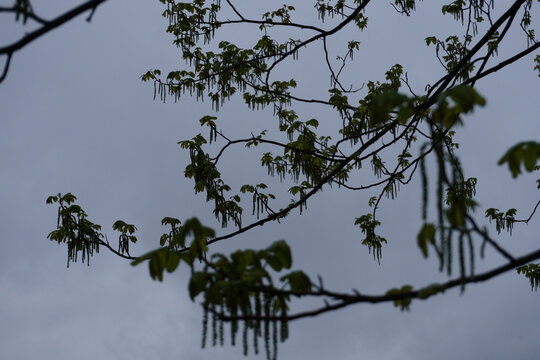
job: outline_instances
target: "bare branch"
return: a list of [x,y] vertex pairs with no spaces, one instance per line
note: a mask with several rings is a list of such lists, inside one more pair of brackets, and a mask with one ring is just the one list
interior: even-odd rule
[[531,220],[540,204],[540,199],[536,204],[531,214],[530,215],[527,219],[515,220],[513,221],[516,222],[521,222],[527,224],[528,224],[530,220]]
[[101,4],[108,0],[91,0],[82,4],[47,22],[41,27],[27,34],[19,40],[9,45],[0,48],[0,55],[7,55],[7,62],[4,68],[4,72],[0,80],[1,83],[5,78],[7,74],[7,70],[11,56],[17,51],[21,49],[30,43],[58,27],[66,23],[81,14],[89,10],[93,11]]

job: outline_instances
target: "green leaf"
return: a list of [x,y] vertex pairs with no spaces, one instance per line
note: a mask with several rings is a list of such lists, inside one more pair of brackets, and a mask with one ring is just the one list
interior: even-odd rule
[[49,196],[46,200],[46,204],[50,204],[54,203],[58,201],[58,196]]
[[425,38],[426,44],[426,45],[435,44],[437,43],[437,38],[433,36],[432,36]]
[[418,245],[424,257],[427,258],[428,256],[428,243],[434,243],[435,230],[435,226],[432,224],[427,223],[425,224],[424,224],[418,235],[417,240]]
[[527,279],[528,277],[530,284],[532,292],[533,291],[537,291],[540,286],[540,264],[530,264],[523,266],[519,267],[516,269],[518,274],[523,274]]
[[248,265],[247,256],[246,256],[244,251],[240,250],[237,251],[230,255],[233,264],[239,273],[243,273],[246,269]]
[[179,253],[174,251],[169,251],[167,254],[167,259],[165,267],[166,267],[167,272],[172,273],[178,266],[180,262],[181,258]]
[[529,142],[529,143],[525,145],[524,152],[523,156],[525,169],[529,172],[531,172],[536,169],[535,168],[536,162],[539,156],[540,152],[540,144],[532,142]]
[[421,299],[427,299],[427,298],[445,291],[446,289],[443,285],[436,283],[429,285],[419,290],[418,294],[418,298]]
[[[406,102],[408,99],[408,97],[393,90],[389,90],[377,95],[374,99],[370,109],[371,111],[370,124],[371,128],[388,121],[390,111]],[[405,112],[400,120],[407,114]]]
[[194,300],[196,296],[205,290],[208,283],[210,279],[210,274],[203,272],[199,271],[193,273],[190,280],[188,288],[189,290],[189,294],[192,300]]
[[[283,240],[279,240],[271,244],[267,249],[267,251],[275,255],[276,259],[283,268],[289,269],[292,265],[292,257],[290,248],[287,243]],[[271,266],[273,264],[268,264]],[[282,269],[276,270],[278,271]]]
[[484,106],[486,104],[486,100],[481,96],[472,87],[465,85],[459,85],[447,91],[447,95],[458,105],[458,111],[465,113],[470,112],[474,107],[476,105]]
[[281,271],[283,267],[281,262],[279,258],[270,254],[266,253],[266,254],[264,257],[264,258],[270,267],[275,271]]
[[306,125],[311,126],[315,128],[316,128],[320,125],[319,124],[318,120],[314,119],[309,119],[311,120],[306,121]]
[[169,238],[169,235],[167,234],[162,234],[160,238],[160,246],[164,246]]
[[56,242],[61,243],[66,237],[66,232],[62,229],[58,229],[49,233],[47,237],[48,238],[53,241],[58,241]]
[[498,165],[502,165],[506,163],[514,178],[521,174],[521,164],[523,163],[524,167],[527,172],[535,171],[536,167],[536,163],[540,157],[540,143],[533,141],[521,142],[513,146],[502,156],[498,162]]
[[144,254],[140,256],[136,259],[131,262],[131,264],[132,266],[136,266],[141,263],[147,260],[150,260],[156,253],[165,250],[161,248],[159,248],[154,250],[153,250]]
[[413,116],[415,112],[415,108],[412,106],[403,106],[402,108],[401,106],[397,112],[397,115],[396,120],[401,124],[405,124],[408,119],[412,116]]
[[293,186],[288,190],[293,196],[297,194],[301,191],[301,187],[299,186]]
[[181,224],[181,221],[178,219],[170,217],[164,217],[161,222],[162,225],[177,225]]
[[[412,300],[409,296],[404,298],[394,300],[394,306],[399,307],[401,311],[408,311]],[[413,289],[411,285],[406,285],[401,288],[394,288],[389,290],[386,294],[389,295],[398,295],[404,293],[410,292]]]
[[159,251],[155,252],[150,259],[149,264],[149,270],[151,278],[155,280],[163,281],[163,273],[166,262],[167,253],[167,249],[159,249]]
[[171,246],[176,246],[185,244],[185,240],[189,235],[193,235],[193,240],[191,244],[190,248],[194,255],[198,256],[202,255],[202,253],[207,251],[207,246],[206,244],[208,239],[215,236],[214,230],[201,224],[197,218],[191,218],[186,221],[178,233],[174,235],[171,241]]
[[215,124],[214,120],[217,120],[217,117],[208,115],[204,115],[199,121],[201,125],[202,126],[206,125],[211,126],[215,126]]
[[65,203],[69,204],[75,201],[77,197],[70,193],[67,193],[60,197],[60,201],[67,202]]
[[302,271],[294,271],[280,278],[280,280],[284,282],[288,282],[291,290],[300,292],[307,291],[311,291],[311,282],[308,276]]
[[117,220],[112,226],[113,230],[120,230],[120,231],[128,225],[123,221],[121,220]]
[[182,261],[189,265],[190,266],[192,266],[194,261],[195,261],[195,257],[191,254],[187,252],[183,252],[185,253],[181,253],[180,257]]

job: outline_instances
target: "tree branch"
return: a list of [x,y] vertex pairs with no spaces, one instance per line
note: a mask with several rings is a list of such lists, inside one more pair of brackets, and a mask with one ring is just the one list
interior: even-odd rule
[[429,89],[428,96],[434,89],[435,91],[432,97],[433,101],[437,99],[438,95],[442,93],[451,82],[453,78],[461,73],[463,68],[480,49],[490,40],[492,36],[497,30],[508,18],[513,16],[527,0],[516,0],[513,4],[488,30],[484,35],[477,43],[460,61],[452,70],[452,71],[442,78]]
[[217,156],[211,159],[216,164],[228,146],[239,143],[246,143],[251,141],[275,145],[292,151],[297,152],[304,153],[321,159],[326,161],[333,162],[337,162],[346,160],[345,158],[341,159],[341,156],[335,156],[339,159],[334,158],[330,158],[311,151],[294,147],[286,144],[280,143],[276,141],[252,137],[250,138],[233,140],[229,140],[227,144],[223,146]]
[[513,222],[519,222],[523,223],[528,224],[530,220],[531,220],[535,213],[537,209],[540,205],[540,199],[536,204],[534,208],[533,209],[532,213],[530,215],[527,219],[516,220]]
[[[30,43],[81,14],[89,10],[94,11],[99,5],[108,0],[90,0],[68,11],[52,20],[48,21],[41,27],[36,30],[29,33],[19,40],[9,45],[0,48],[0,55],[7,55],[7,60],[2,76],[0,79],[0,83],[5,79],[11,58],[14,53]],[[86,20],[90,21],[90,17]]]
[[482,236],[484,240],[497,250],[502,256],[506,258],[510,261],[515,261],[514,257],[510,254],[504,249],[500,246],[492,239],[487,235],[487,232],[480,229],[474,220],[472,216],[468,215],[467,214],[467,218],[471,223],[475,231]]
[[474,83],[478,80],[492,73],[500,70],[510,64],[522,58],[540,48],[540,43],[535,43],[535,44],[526,49],[519,53],[491,68],[480,73],[464,82],[464,84],[469,84]]
[[[336,299],[337,297],[345,299],[335,304],[328,305],[317,309],[286,316],[258,316],[254,315],[234,316],[230,316],[208,309],[210,311],[218,315],[220,319],[225,321],[240,320],[245,320],[279,321],[283,320],[290,321],[308,317],[313,317],[327,312],[334,311],[347,306],[360,303],[368,303],[372,304],[396,301],[408,299],[426,299],[421,292],[422,289],[393,294],[375,295],[364,295],[359,293],[351,294],[335,294]],[[540,259],[540,250],[535,251],[481,274],[462,278],[456,278],[441,284],[436,284],[442,289],[447,290],[458,286],[462,286],[466,284],[483,282],[535,260]],[[320,296],[331,296],[329,291],[328,295],[321,293]],[[308,292],[306,295],[312,295],[317,294]],[[299,296],[294,292],[289,294]],[[443,292],[441,289],[437,294]]]

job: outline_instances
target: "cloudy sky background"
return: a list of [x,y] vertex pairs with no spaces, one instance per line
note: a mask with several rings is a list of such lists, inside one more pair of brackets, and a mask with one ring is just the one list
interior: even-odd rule
[[[198,134],[198,118],[212,112],[209,102],[199,103],[187,98],[177,103],[153,101],[153,86],[141,82],[139,76],[150,68],[179,69],[181,55],[165,32],[166,20],[161,17],[162,5],[157,1],[112,0],[99,7],[90,25],[78,18],[15,54],[8,77],[0,86],[0,290],[0,357],[4,359],[242,359],[241,348],[200,349],[201,309],[189,300],[186,290],[188,275],[183,267],[160,283],[151,281],[145,265],[134,268],[104,250],[91,260],[91,267],[77,263],[66,269],[66,249],[45,239],[56,223],[56,208],[45,205],[46,196],[60,192],[73,192],[94,222],[102,224],[110,239],[115,237],[110,227],[117,218],[138,225],[140,241],[131,252],[140,254],[157,246],[164,215],[184,219],[195,216],[222,233],[202,195],[194,196],[191,181],[182,177],[188,154],[180,150],[176,142]],[[531,292],[527,280],[511,272],[487,283],[468,287],[463,297],[456,289],[426,302],[412,302],[411,311],[402,313],[391,305],[361,305],[292,324],[290,340],[280,346],[280,359],[418,359],[495,358],[530,359],[537,355],[540,325],[539,294]],[[366,212],[366,201],[373,193],[360,194],[328,189],[308,203],[308,210],[301,216],[293,214],[278,226],[270,224],[215,247],[223,252],[240,247],[263,247],[278,239],[286,239],[293,248],[294,266],[314,275],[322,274],[329,289],[348,290],[353,287],[365,293],[379,293],[404,284],[419,286],[446,279],[437,272],[435,260],[424,261],[414,242],[420,223],[420,186],[418,181],[403,189],[396,201],[384,203],[380,215],[385,224],[383,231],[388,240],[380,267],[360,244],[361,234],[353,225],[354,218]],[[467,118],[467,127],[458,135],[467,175],[479,178],[478,198],[483,207],[518,208],[522,218],[527,216],[538,199],[534,175],[514,180],[506,170],[495,163],[508,147],[521,140],[538,139],[539,85],[530,56],[478,84],[479,91],[488,99],[488,106]],[[422,2],[412,18],[401,17],[384,1],[368,9],[370,27],[357,37],[363,44],[347,76],[356,83],[384,78],[384,71],[397,62],[404,66],[417,92],[443,75],[431,49],[426,47],[423,38],[436,34],[449,34],[456,24],[440,15],[440,4]],[[219,112],[219,125],[227,134],[240,137],[258,129],[278,127],[270,111],[252,112],[235,100]],[[328,81],[318,49],[300,52],[300,62],[283,69],[307,85],[306,94],[324,96]],[[236,185],[263,180],[267,171],[243,164],[258,164],[257,157],[237,148],[220,163],[227,180]],[[526,226],[517,226],[512,237],[502,233],[500,242],[517,255],[538,247],[538,220]],[[0,17],[1,45],[19,37],[25,30],[8,16]],[[342,122],[323,108],[303,108],[307,118],[317,115],[324,129],[336,129]],[[79,2],[66,1],[35,5],[37,12],[49,18]],[[523,33],[512,32],[500,54],[502,60],[525,45]],[[503,263],[490,249],[484,263],[477,265],[478,271]],[[231,29],[224,34],[234,41],[240,34]]]

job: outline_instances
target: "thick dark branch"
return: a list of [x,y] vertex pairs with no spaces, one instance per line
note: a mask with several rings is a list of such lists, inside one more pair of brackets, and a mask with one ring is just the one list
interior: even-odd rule
[[[481,73],[484,69],[486,65],[490,58],[497,48],[499,44],[495,47],[490,48],[485,56],[481,65],[477,72],[477,75]],[[514,13],[509,19],[498,40],[498,43],[503,39],[510,27],[514,19],[516,14]],[[474,86],[474,80],[471,85]]]
[[38,38],[64,24],[84,12],[96,9],[99,5],[108,0],[90,0],[68,11],[52,20],[49,21],[44,25],[38,29],[29,33],[19,40],[9,45],[0,48],[0,55],[6,55],[8,60],[8,61],[4,67],[4,71],[2,77],[0,78],[0,82],[4,80],[6,76],[10,58],[11,58],[14,53]]
[[535,43],[535,44],[508,59],[489,69],[483,72],[478,74],[472,78],[468,79],[464,84],[469,84],[474,83],[478,80],[492,73],[500,70],[510,64],[522,58],[540,48],[540,43]]
[[230,0],[226,0],[227,3],[232,9],[235,13],[241,20],[245,20],[244,16],[240,13],[232,3]]
[[[280,316],[258,316],[254,315],[238,316],[229,316],[222,313],[216,313],[223,321],[240,320],[260,320],[279,321],[284,320],[291,321],[303,318],[317,316],[324,313],[340,309],[354,304],[363,303],[369,303],[373,304],[377,303],[390,302],[408,299],[425,298],[420,296],[422,289],[404,292],[394,294],[374,295],[365,295],[358,293],[348,295],[346,294],[335,294],[336,296],[327,295],[321,293],[320,296],[330,296],[336,298],[342,298],[343,300],[335,304],[327,305],[321,308],[305,312],[298,313],[284,317]],[[540,250],[535,251],[481,274],[462,278],[456,278],[441,284],[437,284],[442,289],[446,290],[467,284],[483,282],[535,260],[540,259]],[[296,293],[291,295],[300,296]],[[314,295],[309,293],[305,295]]]

